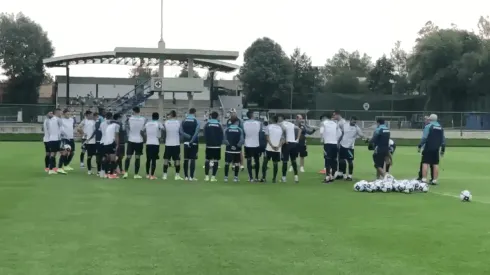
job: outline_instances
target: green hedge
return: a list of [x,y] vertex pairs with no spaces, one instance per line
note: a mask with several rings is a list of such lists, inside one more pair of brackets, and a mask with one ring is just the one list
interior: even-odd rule
[[[446,139],[447,146],[454,147],[490,147],[490,139]],[[0,141],[42,141],[43,137],[43,134],[21,134],[5,133],[0,135]],[[397,146],[417,146],[421,140],[418,139],[394,139]],[[319,139],[308,138],[308,145],[320,145],[321,143]],[[357,140],[356,145],[363,146],[367,144],[361,140]]]

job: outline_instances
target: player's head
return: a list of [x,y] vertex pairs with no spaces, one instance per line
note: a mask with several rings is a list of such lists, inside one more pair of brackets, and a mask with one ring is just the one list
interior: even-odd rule
[[93,114],[93,118],[94,120],[98,120],[99,118],[99,113],[95,112]]
[[249,119],[253,119],[254,117],[254,112],[252,111],[248,111],[246,114],[247,118]]
[[274,124],[277,123],[278,123],[278,116],[273,116],[271,117],[270,118],[270,122]]
[[230,111],[230,118],[237,118],[237,113],[236,109],[232,108]]
[[159,120],[159,113],[157,112],[153,112],[152,115],[152,120]]
[[177,115],[175,110],[171,110],[167,115],[167,118],[176,118]]
[[335,120],[339,120],[341,119],[341,115],[340,110],[336,109],[333,113],[333,116]]
[[92,119],[92,112],[89,110],[88,109],[85,113],[85,118],[88,119]]
[[137,106],[132,109],[134,115],[135,114],[139,114],[140,112],[140,108]]
[[190,108],[189,111],[190,116],[191,115],[195,115],[196,113],[196,109],[194,108]]
[[299,113],[296,117],[296,120],[299,121],[303,121],[303,116],[300,114]]
[[355,124],[356,126],[357,120],[358,120],[356,116],[352,116],[350,119],[350,125],[354,126]]
[[424,123],[427,124],[430,122],[429,117],[430,116],[425,116],[424,119]]
[[268,121],[264,121],[263,124],[263,126],[267,127],[269,124],[269,122]]
[[378,118],[377,120],[377,124],[380,125],[384,125],[385,124],[385,120],[382,118]]
[[113,115],[112,112],[107,112],[105,116],[105,119],[109,120],[113,119]]
[[113,120],[119,121],[122,117],[123,116],[119,113],[117,113],[113,115]]
[[435,114],[431,114],[429,117],[429,121],[432,122],[437,122],[438,118],[439,117]]
[[322,117],[322,121],[324,120],[328,120],[327,119],[329,120],[332,119],[333,115],[330,113],[325,113]]
[[285,119],[284,115],[280,114],[281,115],[277,115],[277,122],[280,123],[284,121]]
[[50,118],[52,118],[54,114],[53,115],[53,111],[52,113],[51,111],[47,113],[47,117]]
[[213,111],[210,115],[211,118],[217,120],[219,116],[219,114],[217,112]]
[[56,108],[54,111],[54,115],[58,117],[60,117],[61,113],[61,109],[60,108]]

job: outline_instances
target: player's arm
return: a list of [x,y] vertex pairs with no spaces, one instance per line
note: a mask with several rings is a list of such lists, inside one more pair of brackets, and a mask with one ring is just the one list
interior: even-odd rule
[[446,139],[445,136],[444,131],[445,130],[441,129],[442,133],[442,139],[441,148],[441,152],[439,152],[443,155],[444,155],[446,146],[446,142],[445,144]]
[[199,134],[200,128],[200,124],[199,120],[196,119],[196,127],[193,137],[192,135],[191,143],[192,143],[196,142]]
[[228,140],[227,137],[228,132],[228,128],[227,128],[224,130],[223,143],[224,144],[227,146],[228,146],[230,145]]
[[430,131],[431,124],[427,124],[424,128],[422,135],[421,141],[418,147],[419,151],[422,147],[424,147],[427,141],[428,136]]
[[206,122],[203,129],[203,136],[205,141],[207,141],[208,137],[208,126],[209,122]]
[[224,140],[224,130],[221,124],[219,124],[219,126],[220,130],[218,135],[218,139],[220,142],[220,144],[222,144]]
[[83,128],[85,124],[85,119],[81,121],[76,128],[76,130],[79,134],[83,134]]
[[300,127],[299,129],[299,127],[295,125],[294,128],[295,132],[296,142],[299,142],[299,140],[301,136],[301,131],[302,131]]
[[357,136],[364,140],[367,140],[368,139],[363,132],[361,128],[357,125],[356,124],[356,128]]
[[336,129],[336,134],[338,137],[338,143],[339,145],[342,140],[344,136],[344,133],[343,128],[339,127],[341,126],[339,124]]
[[238,144],[238,148],[239,147],[243,146],[245,139],[244,131],[240,128],[238,128],[240,132],[240,139]]
[[58,128],[59,126],[61,138],[65,138],[67,136],[65,130],[63,126],[63,123],[61,119],[59,118],[58,118],[57,122],[58,124]]
[[311,135],[312,134],[317,130],[305,124],[304,125],[305,134]]
[[115,137],[116,149],[118,148],[120,144],[119,133],[120,129],[120,125],[118,124],[116,124],[115,131]]
[[179,132],[181,137],[184,137],[186,139],[190,139],[191,137],[190,135],[184,132],[183,127],[184,122],[183,121],[180,125]]

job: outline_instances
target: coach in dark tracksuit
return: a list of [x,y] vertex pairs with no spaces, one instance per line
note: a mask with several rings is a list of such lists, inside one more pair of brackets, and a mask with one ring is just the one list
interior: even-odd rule
[[374,167],[376,168],[378,178],[382,176],[384,177],[386,173],[384,169],[385,163],[386,158],[389,157],[390,148],[389,144],[390,138],[390,131],[385,124],[384,119],[377,119],[378,126],[374,132],[371,140],[370,149],[374,150],[373,159],[374,163]]
[[[422,173],[423,163],[421,159],[419,169],[418,176],[417,180],[421,181],[422,179]],[[424,121],[424,127],[430,123],[429,117],[427,116],[425,116]],[[430,168],[431,180],[432,182],[433,178],[433,166],[431,165],[428,167]]]
[[223,143],[224,135],[223,128],[218,120],[218,112],[212,112],[211,117],[208,121],[204,127],[204,136],[206,144],[205,159],[205,175],[209,176],[210,167],[212,167],[212,176],[215,177],[218,169],[218,163],[221,158],[221,147]]
[[224,144],[226,145],[225,162],[225,181],[227,181],[229,169],[231,163],[234,167],[235,182],[239,181],[238,180],[238,174],[240,167],[240,160],[241,160],[240,156],[244,142],[244,133],[242,129],[235,124],[231,124],[225,131],[224,138]]
[[195,163],[197,158],[198,150],[198,137],[200,129],[200,124],[195,115],[196,113],[196,108],[191,108],[186,118],[182,121],[180,130],[180,134],[183,138],[184,146],[184,174],[187,179],[194,180],[195,167]]
[[418,147],[419,153],[422,149],[422,161],[423,165],[422,174],[422,181],[426,182],[428,166],[433,166],[433,179],[430,184],[437,184],[438,175],[439,169],[439,156],[443,156],[445,152],[445,138],[444,131],[442,127],[437,121],[437,115],[433,114],[429,117],[430,123],[425,126],[422,137],[421,142]]
[[308,155],[306,140],[306,135],[312,135],[316,130],[306,125],[304,121],[300,121],[296,124],[300,129],[300,134],[298,142],[298,151],[300,159],[300,171],[304,173],[304,160]]

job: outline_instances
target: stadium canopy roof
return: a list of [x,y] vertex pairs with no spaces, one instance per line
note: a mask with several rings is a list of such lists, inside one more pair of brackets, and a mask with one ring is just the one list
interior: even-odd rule
[[232,72],[240,67],[237,65],[218,60],[237,60],[239,53],[235,51],[221,51],[207,50],[185,49],[169,49],[147,48],[136,48],[116,47],[114,51],[85,53],[48,58],[43,60],[44,65],[50,68],[55,67],[65,67],[70,65],[87,64],[108,64],[138,66],[141,65],[154,66],[158,66],[160,61],[160,57],[164,57],[164,65],[171,66],[179,66],[186,65],[189,59],[193,59],[195,67],[224,72]]

